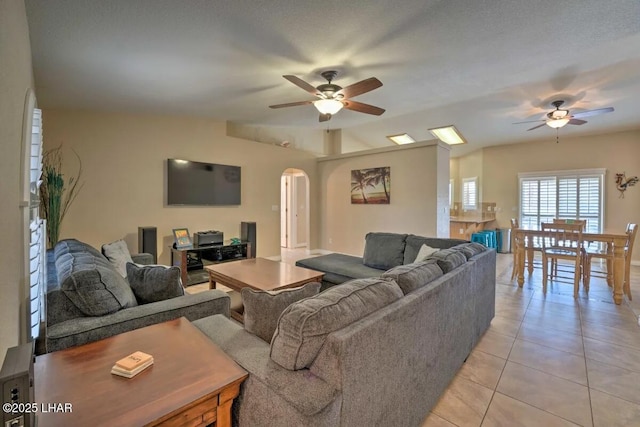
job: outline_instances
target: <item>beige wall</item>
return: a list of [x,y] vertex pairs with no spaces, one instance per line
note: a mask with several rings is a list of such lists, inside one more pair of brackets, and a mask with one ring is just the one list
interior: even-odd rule
[[324,147],[324,131],[316,129],[309,129],[298,127],[268,127],[252,126],[229,122],[227,122],[227,135],[242,139],[274,145],[279,145],[286,141],[294,148],[307,151],[317,155],[329,154],[322,150],[318,151],[318,147]]
[[[280,255],[280,183],[282,173],[289,167],[301,169],[309,176],[310,182],[312,231],[316,220],[317,163],[314,156],[298,150],[244,140],[227,136],[225,123],[202,118],[197,118],[54,110],[45,110],[44,115],[44,129],[45,147],[50,148],[62,143],[65,151],[65,168],[72,173],[77,166],[71,149],[75,150],[82,159],[84,187],[69,212],[62,225],[61,238],[75,237],[98,248],[104,243],[124,238],[133,253],[137,252],[137,226],[158,226],[159,262],[169,263],[173,228],[186,227],[191,232],[214,229],[223,231],[226,239],[240,236],[240,221],[255,221],[257,225],[257,256]],[[242,166],[242,202],[240,206],[224,207],[197,207],[165,206],[166,158],[177,158]]]
[[22,232],[22,211],[19,206],[22,199],[20,178],[22,160],[21,151],[23,128],[23,112],[27,90],[33,87],[33,81],[30,44],[24,2],[20,0],[1,0],[0,5],[0,71],[0,199],[0,234],[2,238],[0,249],[0,360],[4,360],[4,355],[7,348],[17,345],[26,328],[21,320],[21,301],[25,284],[23,270],[23,248],[25,243]]
[[[448,200],[448,186],[438,185],[439,176],[448,183],[449,175],[448,150],[444,149],[446,154],[446,161],[440,152],[444,148],[432,143],[417,143],[410,146],[395,147],[326,158],[318,159],[320,187],[320,244],[323,249],[362,256],[364,247],[364,240],[366,233],[373,231],[397,232],[431,236],[438,235],[438,200]],[[391,167],[391,203],[387,205],[367,205],[351,204],[350,199],[351,170],[362,169],[387,166]],[[445,195],[437,195],[444,189]],[[445,164],[439,166],[438,160]],[[448,217],[448,211],[442,215]]]
[[[561,138],[559,144],[552,140],[548,141],[496,146],[484,149],[481,156],[475,153],[459,160],[460,168],[460,176],[469,176],[478,172],[480,162],[482,178],[480,182],[482,190],[482,201],[498,203],[497,222],[499,227],[509,227],[509,219],[518,216],[519,191],[518,172],[552,171],[578,169],[603,168],[607,169],[605,181],[605,217],[604,228],[611,230],[623,230],[628,222],[640,223],[640,184],[628,189],[625,194],[625,198],[620,198],[615,186],[615,172],[626,172],[628,176],[640,175],[640,131],[630,131],[610,134],[588,136],[576,138]],[[640,260],[640,243],[636,241],[632,259],[636,261]],[[468,166],[471,172],[465,170]]]

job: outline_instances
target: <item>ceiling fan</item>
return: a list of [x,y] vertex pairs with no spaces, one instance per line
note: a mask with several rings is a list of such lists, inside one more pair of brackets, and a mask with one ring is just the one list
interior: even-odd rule
[[584,111],[573,114],[572,115],[568,109],[560,109],[560,108],[564,102],[563,100],[556,100],[551,103],[556,109],[546,114],[547,119],[525,121],[513,123],[514,124],[541,122],[544,122],[527,130],[530,131],[546,125],[552,128],[558,129],[568,124],[575,125],[582,125],[588,122],[582,119],[584,118],[615,111],[613,107],[609,107]]
[[292,83],[320,99],[313,101],[301,101],[268,106],[275,109],[287,107],[313,104],[320,113],[319,120],[321,122],[328,121],[335,114],[343,108],[363,113],[375,115],[380,115],[384,113],[384,109],[371,105],[351,100],[350,98],[369,92],[382,86],[382,83],[377,78],[373,77],[366,79],[343,88],[342,87],[332,83],[338,73],[332,70],[321,72],[322,77],[326,79],[328,83],[322,84],[316,87],[293,75],[284,75],[283,77]]

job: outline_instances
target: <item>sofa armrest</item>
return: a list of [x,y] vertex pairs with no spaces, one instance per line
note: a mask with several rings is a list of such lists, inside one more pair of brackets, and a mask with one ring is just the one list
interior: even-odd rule
[[138,254],[132,254],[131,257],[134,263],[139,264],[145,265],[149,265],[154,264],[154,257],[152,254],[148,253],[140,253]]
[[241,325],[221,315],[215,315],[192,323],[201,330],[217,345],[240,365],[249,372],[253,380],[257,380],[266,385],[272,392],[277,394],[303,414],[308,416],[319,413],[335,399],[340,392],[321,378],[313,374],[307,369],[292,371],[282,368],[270,359],[270,344],[245,330]]
[[47,352],[57,351],[62,349],[95,341],[136,329],[178,318],[183,316],[192,321],[217,314],[229,317],[230,298],[225,292],[218,290],[210,290],[195,294],[190,294],[157,302],[146,304],[124,309],[108,315],[93,317],[82,317],[71,319],[52,325],[47,325]]

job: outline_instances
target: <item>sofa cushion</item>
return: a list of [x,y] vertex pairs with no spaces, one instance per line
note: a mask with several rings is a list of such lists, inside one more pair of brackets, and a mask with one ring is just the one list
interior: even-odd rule
[[414,262],[419,251],[424,244],[433,248],[443,249],[447,249],[460,244],[468,242],[466,240],[424,237],[410,234],[406,238],[406,242],[404,252],[403,264],[410,264]]
[[372,232],[366,234],[365,241],[365,246],[363,258],[364,265],[378,269],[387,270],[403,263],[405,247],[406,234]]
[[323,281],[339,284],[353,279],[362,278],[378,277],[385,270],[376,269],[363,264],[363,259],[360,257],[336,253],[328,254],[296,261],[296,265],[325,273]]
[[261,291],[252,289],[247,287],[243,288],[241,292],[244,309],[244,326],[247,331],[270,343],[277,325],[281,313],[291,304],[298,301],[318,294],[321,286],[320,282],[312,282],[297,288],[286,289],[278,291]]
[[133,263],[129,250],[124,240],[119,240],[102,246],[102,252],[107,259],[114,265],[119,274],[126,278],[127,276],[127,263]]
[[467,262],[467,258],[460,251],[452,249],[441,249],[430,256],[430,258],[435,259],[442,270],[445,274]]
[[469,243],[465,243],[458,245],[452,247],[451,249],[459,251],[464,254],[467,259],[469,259],[476,255],[480,254],[488,249],[487,247],[479,243],[475,242],[471,242]]
[[100,316],[113,313],[123,308],[137,306],[135,297],[129,285],[123,277],[101,256],[102,260],[88,253],[79,252],[73,253],[67,252],[57,257],[55,262],[60,288],[64,293],[81,312],[88,316]]
[[184,295],[184,289],[182,285],[180,268],[175,266],[171,267],[156,265],[140,266],[133,263],[126,263],[127,278],[138,303],[144,304],[161,301]]
[[420,262],[398,266],[393,268],[382,274],[381,278],[394,280],[402,290],[405,295],[429,283],[444,274],[442,270],[439,266],[436,259],[429,259]]
[[270,358],[285,369],[294,370],[303,369],[312,363],[325,341],[327,335],[342,328],[395,301],[403,296],[402,291],[394,281],[373,278],[353,280],[331,288],[313,297],[296,302],[285,309],[280,318],[271,343]]

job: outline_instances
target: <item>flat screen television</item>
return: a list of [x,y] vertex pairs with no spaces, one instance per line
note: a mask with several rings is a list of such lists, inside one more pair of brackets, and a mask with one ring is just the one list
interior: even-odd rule
[[207,163],[175,159],[168,159],[167,164],[167,205],[241,205],[241,167],[227,165]]

